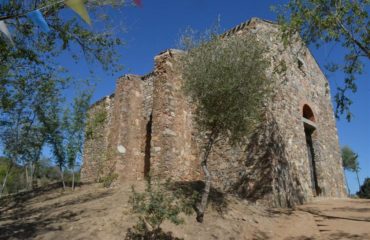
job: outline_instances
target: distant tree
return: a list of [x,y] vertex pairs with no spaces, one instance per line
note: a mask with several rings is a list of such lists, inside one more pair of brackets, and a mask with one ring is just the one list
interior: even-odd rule
[[360,169],[358,159],[358,154],[357,154],[348,146],[344,146],[342,149],[342,157],[343,165],[344,169],[348,171],[355,172],[356,174],[359,187],[360,189],[360,182],[358,172],[359,174]]
[[[1,111],[0,118],[1,120],[0,129],[3,151],[4,155],[10,160],[8,167],[7,173],[3,179],[0,191],[0,197],[7,183],[8,177],[15,166],[26,165],[32,169],[38,158],[43,144],[44,138],[43,128],[40,121],[36,118],[35,108],[39,104],[34,101],[40,96],[39,86],[41,86],[46,83],[38,83],[31,84],[33,77],[20,77],[17,83],[13,82],[14,84],[11,92],[3,95],[1,100],[0,107]],[[28,178],[28,168],[25,168],[27,177],[28,187],[32,187],[32,178]],[[31,175],[33,175],[33,171],[31,170]]]
[[43,130],[43,125],[42,127],[39,123],[38,126],[35,126],[30,129],[30,132],[28,137],[24,142],[23,148],[25,149],[24,154],[22,154],[21,159],[23,167],[24,165],[25,170],[26,180],[28,189],[33,189],[35,170],[36,172],[36,165],[37,165],[41,155],[45,142],[46,138],[45,133]]
[[63,122],[62,126],[65,138],[63,146],[67,160],[68,166],[72,173],[72,190],[74,190],[75,184],[75,171],[76,163],[82,156],[82,152],[84,140],[86,122],[87,118],[87,113],[89,106],[91,96],[91,92],[85,92],[76,98],[75,97],[72,107],[72,112],[67,108],[64,114]]
[[[12,162],[10,158],[4,157],[0,157],[0,181],[2,182],[7,174],[8,175],[6,183],[3,189],[3,194],[7,194],[16,193],[22,190],[30,189],[30,187],[35,186],[43,186],[47,184],[53,183],[60,180],[60,174],[58,169],[52,162],[51,158],[46,158],[41,156],[38,161],[34,162],[34,166],[32,168],[32,175],[29,170],[31,169],[29,164],[23,164],[13,163],[12,171],[8,172],[9,166]],[[27,177],[27,170],[29,173]],[[32,186],[29,185],[32,183]]]
[[39,161],[37,163],[35,169],[35,176],[40,182],[41,186],[45,184],[52,183],[60,180],[60,176],[58,168],[54,165],[52,159],[48,157],[41,156]]
[[366,178],[364,181],[363,185],[360,188],[358,193],[357,191],[357,195],[361,198],[365,198],[370,199],[370,178]]
[[62,118],[61,113],[63,111],[59,105],[59,98],[52,96],[48,104],[44,104],[40,106],[36,111],[41,122],[45,128],[46,136],[46,143],[48,143],[51,148],[56,164],[59,168],[63,189],[65,189],[64,168],[67,163],[66,154],[64,150],[64,138],[62,124]]
[[13,165],[12,170],[11,172],[8,171],[11,160],[5,157],[0,157],[0,179],[2,180],[6,177],[7,177],[6,186],[5,184],[2,190],[2,193],[10,194],[11,193],[15,193],[25,188],[27,183],[25,177],[23,169],[18,165]]
[[[13,38],[14,48],[8,39],[1,33],[0,42],[0,124],[1,142],[4,154],[11,160],[7,173],[3,179],[0,189],[1,195],[14,166],[24,164],[29,167],[25,169],[30,177],[28,181],[32,181],[35,164],[39,158],[42,147],[46,144],[50,145],[61,169],[65,164],[65,157],[61,147],[64,139],[58,127],[62,122],[60,114],[65,103],[63,95],[66,88],[74,86],[76,81],[72,81],[68,72],[60,63],[58,57],[68,52],[75,63],[84,60],[95,67],[100,66],[104,71],[114,72],[122,69],[117,60],[119,54],[118,47],[122,45],[121,39],[116,36],[112,28],[118,29],[120,23],[115,22],[113,27],[109,18],[103,14],[103,8],[108,6],[117,9],[121,8],[125,1],[121,0],[89,0],[85,2],[88,7],[90,15],[104,26],[101,32],[89,27],[77,17],[66,18],[60,15],[60,10],[66,6],[63,2],[56,0],[33,0],[31,1],[1,1],[1,20],[6,21]],[[23,13],[42,8],[43,14],[50,28],[50,32],[44,32]]]
[[215,144],[222,139],[227,139],[233,146],[242,143],[261,121],[265,109],[264,104],[269,93],[271,81],[267,78],[266,73],[269,63],[264,56],[266,49],[253,35],[235,36],[223,39],[211,33],[207,36],[201,36],[195,39],[192,35],[181,37],[187,51],[183,58],[183,73],[185,93],[190,97],[196,106],[195,119],[200,131],[206,135],[207,141],[203,148],[201,166],[205,176],[205,186],[201,201],[197,206],[197,221],[202,222],[211,186],[211,174],[208,168],[208,159]]
[[349,108],[353,101],[348,96],[348,91],[357,92],[356,75],[363,73],[364,60],[367,64],[370,59],[370,40],[369,27],[370,23],[369,14],[369,10],[370,4],[368,0],[335,0],[331,1],[319,0],[290,0],[287,4],[275,7],[274,10],[278,12],[278,20],[282,27],[284,33],[283,40],[287,43],[295,39],[298,32],[307,44],[315,44],[318,48],[321,44],[328,43],[337,43],[347,50],[343,59],[343,64],[334,63],[328,64],[328,70],[333,71],[341,70],[345,75],[344,86],[338,86],[335,97],[336,105],[336,118],[345,113],[349,122],[352,116]]

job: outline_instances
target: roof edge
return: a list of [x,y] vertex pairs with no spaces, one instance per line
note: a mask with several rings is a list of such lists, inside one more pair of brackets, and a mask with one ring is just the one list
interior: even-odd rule
[[221,34],[220,37],[224,37],[232,35],[241,30],[242,30],[251,25],[251,23],[258,22],[262,22],[278,26],[278,23],[270,20],[262,19],[257,17],[253,17],[248,20],[244,22],[239,24],[232,28]]

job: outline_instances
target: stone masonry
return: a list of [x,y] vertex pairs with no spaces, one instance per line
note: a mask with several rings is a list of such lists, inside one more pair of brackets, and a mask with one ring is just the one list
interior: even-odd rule
[[[330,92],[328,82],[308,49],[298,42],[285,48],[279,38],[279,29],[277,25],[268,21],[254,18],[221,35],[226,40],[231,35],[253,34],[269,48],[268,56],[271,61],[271,70],[267,73],[274,82],[274,92],[272,100],[268,102],[265,120],[250,138],[247,146],[231,147],[227,141],[218,142],[210,156],[209,167],[212,174],[212,186],[222,191],[235,193],[244,198],[272,206],[291,206],[309,201],[315,196],[332,197],[345,197],[344,177],[335,121],[330,98]],[[195,181],[203,179],[200,164],[201,150],[205,142],[204,135],[197,130],[192,113],[193,106],[182,91],[182,76],[179,67],[179,57],[185,53],[178,50],[168,50],[155,57],[155,67],[153,72],[145,76],[127,75],[117,80],[115,94],[105,98],[94,104],[89,111],[89,119],[93,120],[97,112],[106,111],[104,121],[92,125],[92,137],[86,139],[84,153],[84,161],[81,171],[82,181],[96,181],[101,177],[110,173],[117,173],[119,181],[135,181],[144,179],[147,174],[164,179],[169,177],[174,181]],[[277,76],[275,69],[284,68]]]

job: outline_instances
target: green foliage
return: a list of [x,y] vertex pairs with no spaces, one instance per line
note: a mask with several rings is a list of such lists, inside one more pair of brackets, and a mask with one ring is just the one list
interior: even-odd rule
[[266,73],[269,63],[264,56],[267,50],[256,38],[255,35],[248,34],[244,36],[232,36],[228,38],[222,38],[212,35],[210,41],[205,41],[206,37],[199,40],[191,40],[191,37],[185,37],[192,47],[183,58],[183,67],[184,89],[186,93],[196,103],[196,120],[201,130],[212,132],[219,136],[228,137],[233,144],[242,141],[260,122],[264,109],[264,104],[269,95],[271,81],[267,78]]
[[103,187],[108,188],[111,186],[114,181],[118,179],[118,174],[116,173],[110,173],[105,176],[100,177],[98,180],[99,183],[102,183]]
[[89,103],[92,95],[89,91],[81,94],[75,99],[72,105],[72,111],[68,108],[65,110],[63,120],[62,127],[65,133],[66,147],[65,145],[66,151],[67,161],[70,168],[74,167],[76,162],[76,158],[82,154],[82,149],[84,141],[84,129],[86,124],[87,112],[89,108]]
[[[11,166],[28,166],[32,170],[39,160],[43,147],[48,144],[63,177],[64,168],[73,166],[80,153],[83,136],[79,130],[84,123],[84,111],[80,110],[87,107],[77,100],[73,103],[82,107],[71,115],[75,117],[68,122],[68,128],[63,127],[63,113],[65,109],[65,99],[64,94],[67,88],[75,87],[80,82],[73,80],[67,69],[60,65],[60,56],[70,56],[75,63],[86,61],[91,71],[100,67],[104,70],[111,72],[120,71],[121,67],[118,63],[119,53],[118,48],[123,44],[111,29],[110,19],[106,17],[100,18],[102,13],[112,6],[118,11],[123,5],[123,0],[104,0],[100,1],[90,0],[86,1],[92,19],[104,26],[101,31],[89,27],[77,17],[68,18],[65,14],[60,14],[60,9],[65,6],[56,0],[46,0],[34,1],[8,1],[2,5],[2,15],[21,15],[16,18],[12,18],[7,20],[16,47],[12,47],[4,36],[0,37],[0,59],[1,63],[0,72],[0,129],[2,150],[5,156],[11,160]],[[51,7],[44,8],[43,13],[51,31],[47,33],[43,32],[27,17],[21,14],[25,12],[51,4]],[[83,91],[92,84],[92,80],[90,79],[77,87]],[[2,184],[6,185],[7,177]],[[120,24],[115,23],[115,28]]]
[[307,44],[315,44],[318,48],[321,44],[330,43],[339,43],[343,48],[347,50],[341,64],[335,63],[328,64],[328,71],[335,71],[339,70],[345,73],[344,84],[343,86],[338,85],[335,100],[337,104],[336,109],[336,118],[345,113],[348,121],[352,118],[349,108],[353,101],[347,95],[347,91],[357,92],[356,79],[357,75],[362,73],[363,69],[363,59],[370,60],[370,48],[369,27],[370,23],[369,16],[369,9],[370,5],[368,0],[361,0],[357,1],[347,0],[336,0],[332,1],[320,0],[290,0],[287,4],[273,8],[278,14],[278,19],[283,31],[283,41],[287,44],[292,41],[296,40],[298,32]]
[[[42,159],[36,163],[35,170],[32,184],[38,187],[43,186],[56,182],[60,180],[60,174],[58,168],[52,164],[51,159],[41,158]],[[8,178],[5,186],[4,193],[7,194],[18,193],[16,192],[27,190],[28,184],[26,180],[25,169],[28,165],[19,165],[15,164],[17,165],[13,165]],[[2,182],[6,174],[9,169],[9,165],[11,164],[11,160],[7,158],[0,157],[0,182]],[[67,179],[69,179],[70,174],[67,174]]]
[[195,119],[199,130],[206,135],[207,141],[203,148],[201,165],[205,178],[205,185],[201,201],[197,206],[197,221],[202,223],[211,186],[211,175],[207,165],[208,157],[214,144],[222,138],[233,145],[244,143],[250,135],[260,123],[265,112],[273,81],[269,80],[266,74],[270,63],[265,57],[268,50],[256,39],[256,35],[249,33],[222,38],[214,34],[211,30],[200,36],[182,36],[183,43],[188,51],[183,55],[181,64],[184,82],[183,87],[186,94],[194,103],[195,109]]
[[[26,188],[26,181],[25,177],[24,172],[20,166],[15,166],[9,174],[7,183],[3,192],[7,194],[15,193]],[[1,183],[2,181],[5,177],[9,169],[9,167],[11,163],[10,159],[4,158],[5,157],[0,157],[0,179]]]
[[134,232],[131,232],[131,239],[173,239],[166,237],[160,238],[161,233],[160,227],[163,222],[167,220],[177,225],[181,224],[185,221],[180,216],[181,213],[189,215],[193,212],[194,200],[196,198],[183,198],[182,195],[170,190],[170,182],[168,181],[164,184],[157,182],[154,185],[149,178],[145,191],[141,193],[137,192],[132,185],[132,194],[129,201],[132,207],[134,213],[138,214],[139,219],[138,223],[134,226]]
[[342,154],[342,158],[343,164],[344,169],[350,171],[354,172],[358,172],[360,169],[358,159],[358,154],[357,154],[348,146],[344,146],[341,150]]
[[360,188],[359,192],[356,194],[361,198],[363,198],[370,199],[370,178],[366,178],[364,181],[363,185]]
[[94,139],[100,136],[97,133],[97,129],[102,126],[105,122],[107,117],[107,111],[103,108],[98,108],[94,113],[90,114],[90,115],[87,122],[86,129],[85,133],[86,139]]

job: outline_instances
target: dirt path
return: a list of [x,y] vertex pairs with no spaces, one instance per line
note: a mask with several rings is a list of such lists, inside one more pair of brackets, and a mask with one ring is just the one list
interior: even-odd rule
[[[211,206],[207,211],[203,224],[196,223],[194,215],[185,217],[185,225],[177,226],[167,223],[163,224],[163,231],[172,231],[174,236],[190,240],[203,239],[237,240],[264,239],[306,240],[311,239],[370,239],[370,201],[349,199],[341,200],[318,199],[313,203],[301,206],[294,210],[282,209],[268,209],[231,196],[219,195],[217,200],[213,199]],[[105,189],[98,185],[85,186],[73,192],[63,192],[56,186],[52,186],[35,191],[18,195],[14,198],[0,200],[0,239],[49,239],[53,240],[92,239],[124,239],[128,228],[132,227],[137,219],[131,214],[128,199],[130,195],[130,184],[111,189]],[[138,189],[143,188],[143,184],[139,184]]]
[[334,200],[326,199],[318,199],[313,203],[298,207],[299,210],[307,212],[313,215],[316,224],[320,232],[321,239],[370,239],[370,200],[346,199],[338,199]]

